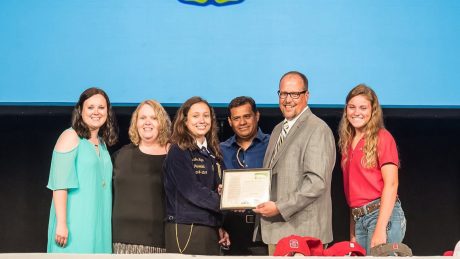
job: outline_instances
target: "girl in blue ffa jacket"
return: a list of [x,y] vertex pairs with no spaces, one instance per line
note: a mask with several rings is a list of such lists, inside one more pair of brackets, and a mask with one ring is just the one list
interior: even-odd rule
[[166,213],[165,240],[167,253],[178,253],[204,255],[220,255],[220,245],[229,247],[230,241],[227,232],[222,229],[222,215],[219,208],[220,200],[219,192],[222,169],[222,158],[219,146],[217,123],[213,109],[206,100],[199,97],[192,97],[185,102],[177,112],[173,127],[172,144],[164,164],[164,183],[166,195]]

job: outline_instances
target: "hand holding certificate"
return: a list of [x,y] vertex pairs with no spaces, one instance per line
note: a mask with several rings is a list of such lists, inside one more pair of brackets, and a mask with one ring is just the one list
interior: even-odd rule
[[270,200],[271,169],[235,169],[233,170],[223,170],[223,185],[221,201],[221,210],[230,209],[249,209],[254,208],[259,204]]

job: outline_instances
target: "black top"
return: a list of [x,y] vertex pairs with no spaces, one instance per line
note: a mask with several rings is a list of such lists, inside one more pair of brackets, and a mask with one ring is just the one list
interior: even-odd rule
[[113,213],[112,217],[113,231],[113,242],[151,246],[164,248],[164,199],[164,192],[162,180],[162,166],[166,155],[151,155],[141,152],[140,148],[130,143],[122,148],[113,155],[113,188],[114,192],[113,201]]

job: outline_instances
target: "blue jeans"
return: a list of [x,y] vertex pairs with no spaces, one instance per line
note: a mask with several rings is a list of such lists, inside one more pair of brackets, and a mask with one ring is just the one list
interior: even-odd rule
[[[359,218],[355,221],[355,234],[357,243],[361,245],[365,249],[368,255],[370,251],[370,246],[372,237],[374,233],[379,213],[379,209],[376,210]],[[396,202],[387,226],[387,243],[398,243],[402,242],[405,234],[406,228],[406,219],[402,208],[399,199]]]

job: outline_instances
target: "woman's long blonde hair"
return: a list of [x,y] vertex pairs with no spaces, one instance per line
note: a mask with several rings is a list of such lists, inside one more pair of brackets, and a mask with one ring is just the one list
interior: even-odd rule
[[347,96],[342,117],[339,126],[339,140],[338,145],[341,152],[345,158],[343,161],[344,164],[348,159],[348,152],[353,139],[356,133],[354,128],[347,119],[347,106],[350,100],[354,97],[360,95],[364,96],[371,104],[371,117],[369,121],[365,126],[365,135],[364,133],[365,144],[363,150],[364,156],[361,162],[364,167],[369,168],[377,166],[378,156],[377,150],[378,138],[378,133],[380,129],[384,128],[383,113],[376,94],[371,88],[364,84],[359,84],[350,91]]

